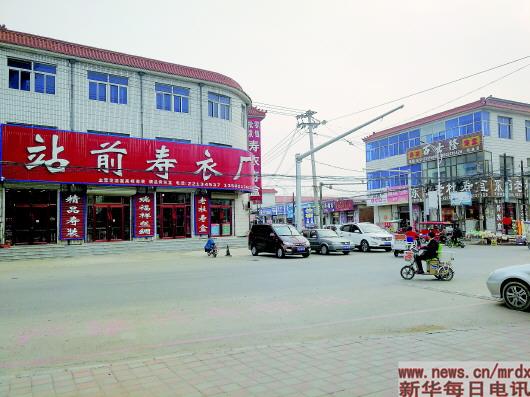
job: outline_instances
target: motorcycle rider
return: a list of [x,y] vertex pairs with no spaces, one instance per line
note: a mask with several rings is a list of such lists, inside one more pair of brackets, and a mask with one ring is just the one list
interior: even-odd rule
[[420,247],[423,251],[421,255],[416,255],[415,259],[418,269],[418,274],[424,274],[422,264],[422,260],[426,260],[436,258],[438,254],[438,250],[439,244],[435,239],[435,234],[432,230],[427,237],[428,242],[426,246]]
[[454,245],[458,245],[459,243],[459,239],[461,239],[463,235],[462,231],[461,230],[458,226],[459,225],[455,225],[452,233],[451,240]]

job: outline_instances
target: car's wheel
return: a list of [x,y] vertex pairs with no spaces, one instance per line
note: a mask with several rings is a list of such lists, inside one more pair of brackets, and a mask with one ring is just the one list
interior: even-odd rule
[[350,251],[343,251],[344,256],[345,255],[349,255],[350,253]]
[[365,253],[370,251],[370,247],[368,242],[366,240],[362,240],[360,246],[360,250]]
[[281,259],[285,257],[285,252],[283,248],[279,247],[276,252],[276,257]]
[[400,273],[402,278],[406,280],[408,280],[412,279],[415,275],[415,271],[413,267],[414,266],[407,265],[402,267]]
[[308,252],[301,255],[303,256],[301,257],[306,258],[310,256],[310,252]]
[[329,250],[327,246],[326,245],[322,245],[320,248],[320,253],[323,255],[325,255],[329,254]]
[[524,311],[530,308],[530,291],[529,287],[525,284],[521,282],[517,281],[509,281],[503,289],[503,293],[502,295],[507,306],[511,309]]
[[257,256],[259,253],[259,251],[258,251],[256,246],[252,246],[251,248],[251,252],[252,256]]
[[391,248],[385,248],[386,253],[387,252],[390,252],[391,250]]
[[397,257],[399,256],[399,251],[395,250],[394,251],[394,256]]

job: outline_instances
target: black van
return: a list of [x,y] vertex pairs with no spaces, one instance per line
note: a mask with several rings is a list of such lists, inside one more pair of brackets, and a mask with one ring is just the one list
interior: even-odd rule
[[257,256],[260,252],[273,253],[279,258],[283,258],[287,255],[302,255],[305,259],[309,256],[311,251],[309,241],[298,232],[294,226],[285,224],[275,224],[273,225],[253,225],[249,233],[248,246],[253,256]]

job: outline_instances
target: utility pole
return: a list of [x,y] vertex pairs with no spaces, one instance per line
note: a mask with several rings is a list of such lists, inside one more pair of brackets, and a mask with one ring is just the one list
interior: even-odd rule
[[401,105],[380,115],[375,118],[333,138],[311,150],[304,153],[295,155],[296,175],[296,217],[297,221],[296,225],[299,230],[301,230],[303,226],[301,220],[301,207],[302,197],[301,174],[301,164],[303,159],[320,150],[338,141],[368,125],[398,110],[402,109],[405,105]]
[[[321,122],[317,122],[313,117],[316,112],[309,110],[304,113],[296,117],[302,122],[298,122],[297,127],[300,128],[307,127],[308,129],[309,138],[311,154],[311,165],[312,169],[313,189],[314,216],[318,218],[315,223],[316,223],[320,229],[322,225],[320,206],[320,202],[318,200],[318,190],[317,183],[316,166],[314,152],[314,142],[313,129],[319,126]],[[305,118],[307,121],[302,120]]]
[[319,218],[320,222],[319,224],[319,228],[322,228],[323,226],[323,210],[322,206],[323,194],[323,184],[324,183],[320,182],[319,187]]
[[507,204],[508,198],[508,189],[507,191],[508,183],[507,162],[506,152],[503,155],[503,166],[504,170],[503,174],[504,186],[504,198],[503,196],[504,204],[504,216],[506,217],[508,213],[508,202]]
[[522,202],[523,220],[525,221],[527,220],[526,213],[526,190],[524,172],[523,161],[521,160],[520,166],[521,172],[522,192]]

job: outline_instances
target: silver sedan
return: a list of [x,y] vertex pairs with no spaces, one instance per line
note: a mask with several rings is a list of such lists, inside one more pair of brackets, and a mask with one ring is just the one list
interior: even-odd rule
[[526,310],[530,308],[530,263],[523,265],[511,266],[498,269],[491,273],[487,281],[487,286],[490,292],[493,297],[503,299],[506,304],[510,309],[519,310]]

